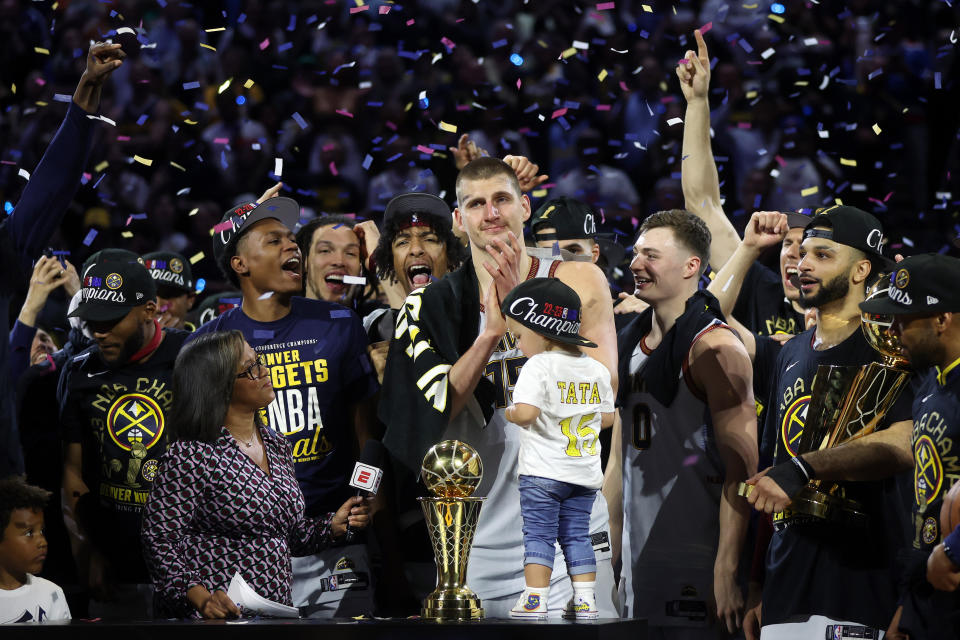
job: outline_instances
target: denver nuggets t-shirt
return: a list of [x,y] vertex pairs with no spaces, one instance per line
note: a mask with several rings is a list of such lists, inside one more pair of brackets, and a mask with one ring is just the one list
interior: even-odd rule
[[65,442],[82,444],[82,478],[92,495],[83,505],[88,506],[83,523],[95,546],[109,558],[120,575],[136,581],[147,581],[140,548],[140,515],[158,469],[158,462],[165,450],[168,427],[167,420],[173,404],[172,380],[174,363],[188,332],[165,328],[163,341],[146,361],[131,363],[115,369],[108,369],[100,358],[98,346],[94,345],[69,360],[63,371],[58,392],[60,403],[60,416]]
[[[896,569],[892,560],[903,541],[903,528],[898,515],[906,510],[894,478],[881,481],[843,483],[848,496],[860,502],[870,519],[868,527],[862,529],[818,519],[788,510],[774,514],[774,533],[768,549],[763,597],[763,624],[784,623],[791,615],[815,614],[885,629],[896,606]],[[780,464],[798,455],[797,444],[804,428],[814,378],[819,365],[865,365],[881,358],[869,345],[859,329],[841,343],[829,349],[818,351],[811,346],[816,329],[809,329],[787,342],[780,351],[776,365],[761,447],[761,458]],[[908,418],[912,393],[908,384],[881,424],[881,428]]]
[[193,336],[213,331],[241,330],[250,345],[262,356],[270,374],[277,398],[261,412],[270,428],[286,437],[292,448],[296,475],[306,501],[308,516],[314,516],[338,509],[353,492],[347,483],[356,459],[355,435],[350,408],[378,391],[376,376],[366,352],[367,338],[359,317],[346,307],[324,301],[293,297],[289,315],[273,322],[258,322],[245,315],[241,306],[228,311],[197,329]]

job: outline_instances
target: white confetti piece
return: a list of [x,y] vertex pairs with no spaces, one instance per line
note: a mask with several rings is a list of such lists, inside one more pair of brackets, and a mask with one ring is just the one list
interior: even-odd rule
[[274,174],[279,177],[283,176],[282,175],[283,167],[283,158],[275,158]]
[[678,124],[682,124],[683,122],[682,118],[678,117],[675,117],[668,120],[667,123],[668,126],[674,126]]
[[361,276],[344,275],[343,280],[344,284],[348,284],[365,285],[367,281],[365,277]]

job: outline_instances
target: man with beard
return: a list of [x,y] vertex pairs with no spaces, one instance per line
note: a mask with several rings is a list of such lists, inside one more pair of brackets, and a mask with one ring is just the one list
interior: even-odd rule
[[[261,412],[268,427],[285,436],[291,447],[296,476],[305,499],[308,518],[335,510],[354,494],[348,484],[353,465],[366,440],[379,435],[375,415],[377,379],[366,353],[367,341],[359,317],[351,310],[327,300],[302,298],[302,258],[293,230],[299,221],[300,207],[292,198],[275,197],[279,183],[255,202],[243,204],[225,212],[213,235],[214,256],[227,279],[242,292],[242,303],[198,328],[193,335],[237,329],[265,361],[277,398]],[[365,540],[356,544],[333,548],[312,556],[293,559],[293,603],[305,608],[305,615],[323,617],[368,614],[373,605]],[[324,580],[336,572],[354,572],[368,584],[328,591]]]
[[[481,598],[488,618],[506,618],[524,589],[523,552],[517,472],[520,427],[507,422],[503,412],[510,403],[512,388],[525,361],[499,310],[500,302],[518,283],[533,277],[555,276],[576,291],[583,303],[581,334],[600,346],[584,351],[614,371],[616,358],[612,306],[604,274],[591,263],[547,261],[527,255],[518,239],[532,210],[522,186],[536,176],[538,166],[525,159],[509,156],[503,160],[483,156],[470,162],[458,173],[456,223],[467,231],[471,255],[459,269],[409,295],[401,310],[385,373],[380,414],[389,427],[383,441],[407,476],[414,479],[428,447],[444,439],[459,439],[475,447],[484,462],[484,478],[475,493],[486,496],[470,555],[469,584]],[[613,571],[610,563],[607,504],[598,496],[592,511],[590,532],[597,555],[597,601],[601,617],[615,617]],[[552,615],[558,615],[571,602],[573,590],[561,559],[546,598]],[[597,437],[591,432],[577,436],[582,439]]]
[[687,211],[673,210],[654,213],[641,225],[631,266],[636,285],[635,295],[651,306],[618,334],[621,419],[615,423],[604,488],[613,512],[614,541],[622,521],[621,587],[624,594],[624,616],[645,617],[657,637],[716,638],[725,630],[732,634],[740,625],[744,600],[736,577],[749,516],[747,505],[737,496],[737,485],[756,470],[756,426],[749,356],[735,333],[724,323],[715,297],[697,287],[709,259],[710,234],[702,220]]
[[[860,308],[868,284],[888,262],[882,253],[883,231],[877,218],[851,206],[834,206],[815,215],[805,230],[798,269],[802,305],[819,309],[819,325],[796,336],[782,347],[776,362],[761,446],[761,458],[775,464],[747,481],[755,486],[748,499],[757,509],[773,514],[774,533],[766,555],[766,574],[760,610],[763,639],[803,638],[841,635],[846,626],[858,627],[863,637],[874,637],[888,625],[896,600],[893,558],[901,542],[899,512],[905,508],[891,474],[912,464],[908,448],[896,444],[910,442],[909,403],[913,395],[906,389],[879,426],[882,430],[843,446],[799,456],[796,447],[804,427],[813,381],[819,365],[865,365],[881,357],[869,346],[860,329]],[[845,523],[814,518],[788,509],[790,500],[812,478],[827,480],[864,480],[845,485],[846,495],[862,504],[870,524],[865,531]],[[748,628],[748,638],[756,632]]]
[[901,589],[900,605],[887,632],[887,638],[898,640],[905,637],[944,640],[960,638],[960,527],[941,531],[941,510],[946,494],[960,478],[960,321],[960,297],[956,288],[960,279],[960,260],[937,254],[923,254],[903,259],[891,275],[888,297],[869,300],[859,306],[864,313],[894,316],[889,332],[900,339],[903,354],[920,378],[914,394],[912,439],[899,441],[903,454],[913,458],[912,543],[909,547]]
[[89,547],[77,556],[89,560],[81,565],[81,575],[86,575],[91,591],[90,615],[104,617],[138,617],[151,614],[152,590],[140,547],[141,512],[166,445],[165,421],[173,401],[171,386],[173,364],[188,333],[160,327],[156,319],[156,288],[147,270],[136,261],[101,261],[86,269],[82,278],[82,301],[71,315],[84,320],[96,343],[69,360],[62,373],[59,387],[60,419],[66,445],[63,481],[68,510]]

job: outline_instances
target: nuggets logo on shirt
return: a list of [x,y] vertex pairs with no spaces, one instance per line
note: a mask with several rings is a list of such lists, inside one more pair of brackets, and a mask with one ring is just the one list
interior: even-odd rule
[[789,405],[783,415],[781,426],[781,438],[784,446],[791,457],[795,457],[799,454],[796,447],[802,434],[811,397],[809,394],[797,398]]
[[943,466],[933,440],[927,435],[923,435],[916,439],[914,450],[915,465],[914,469],[915,481],[915,495],[917,504],[921,506],[929,505],[939,494],[943,479]]
[[107,421],[107,429],[111,438],[118,446],[127,451],[131,451],[137,448],[150,449],[162,436],[164,425],[164,419],[162,411],[155,401],[147,396],[137,393],[123,395],[115,401],[108,412]]

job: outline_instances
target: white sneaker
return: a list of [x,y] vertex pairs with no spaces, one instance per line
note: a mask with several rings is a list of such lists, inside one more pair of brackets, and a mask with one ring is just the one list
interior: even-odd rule
[[525,590],[521,595],[517,602],[510,611],[510,617],[516,619],[547,620],[548,614],[547,601],[543,594],[536,591],[529,591]]
[[599,619],[599,611],[596,605],[595,595],[592,592],[587,595],[576,594],[567,602],[563,615],[564,619],[589,620]]

